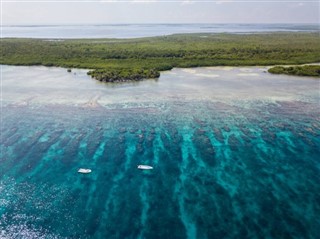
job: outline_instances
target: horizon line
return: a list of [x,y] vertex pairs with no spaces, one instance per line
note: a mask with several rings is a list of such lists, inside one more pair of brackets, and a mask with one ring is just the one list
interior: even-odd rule
[[320,27],[320,22],[305,22],[307,23],[301,22],[284,22],[270,23],[266,22],[252,23],[244,23],[246,22],[238,23],[233,22],[227,23],[212,23],[208,22],[194,23],[176,23],[170,22],[172,23],[88,23],[62,23],[56,24],[58,23],[38,24],[2,24],[0,25],[1,27],[20,26],[97,26],[120,25],[118,26],[125,25],[198,25],[202,24],[219,25],[233,25],[231,24],[238,25],[264,25],[262,24],[275,25],[286,24],[291,25],[295,24],[300,25],[305,25],[309,24],[314,25],[319,25]]

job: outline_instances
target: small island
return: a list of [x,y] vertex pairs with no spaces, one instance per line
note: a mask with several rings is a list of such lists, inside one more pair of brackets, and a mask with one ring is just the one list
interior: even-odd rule
[[269,73],[276,74],[283,74],[301,76],[305,76],[320,77],[320,65],[305,65],[303,66],[293,66],[287,67],[279,66],[273,67],[268,70]]
[[101,70],[95,70],[87,72],[87,74],[99,81],[104,82],[109,82],[114,83],[118,82],[139,81],[145,79],[155,79],[160,77],[160,72],[154,69],[132,69],[128,68],[130,69],[117,69],[107,70],[109,69]]
[[[300,32],[291,33],[266,33],[244,34],[212,34],[206,33],[198,34],[177,34],[168,36],[150,37],[130,39],[66,39],[53,41],[49,39],[34,39],[2,38],[1,43],[0,64],[15,65],[38,65],[63,67],[68,69],[75,68],[89,69],[88,74],[97,80],[104,82],[115,82],[138,81],[148,78],[158,78],[161,71],[169,70],[175,67],[234,66],[296,65],[309,63],[320,62],[320,51],[319,36],[317,32],[304,33]],[[278,68],[269,69],[271,73],[294,72],[289,69],[285,70]],[[296,72],[302,72],[298,67]]]

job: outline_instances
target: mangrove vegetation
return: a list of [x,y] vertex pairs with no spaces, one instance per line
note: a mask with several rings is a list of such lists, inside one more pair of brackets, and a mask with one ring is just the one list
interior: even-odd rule
[[0,64],[17,65],[36,65],[64,67],[69,69],[74,68],[90,69],[88,74],[98,80],[108,82],[114,82],[132,80],[140,80],[146,78],[159,78],[160,71],[169,70],[175,67],[225,66],[223,65],[238,66],[270,65],[303,64],[303,63],[320,62],[320,46],[318,33],[262,33],[260,34],[183,34],[133,39],[68,39],[61,40],[39,39],[21,39],[5,38],[1,40],[1,57]]
[[268,72],[275,74],[285,74],[289,75],[306,76],[320,77],[320,65],[306,65],[302,66],[289,66],[291,67],[276,66],[269,69]]

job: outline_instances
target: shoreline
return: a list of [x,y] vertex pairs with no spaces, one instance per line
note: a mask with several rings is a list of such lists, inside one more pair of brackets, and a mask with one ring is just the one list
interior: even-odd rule
[[[293,76],[306,77],[320,78],[320,62],[315,62],[313,63],[302,64],[296,65],[240,65],[242,66],[238,65],[237,66],[233,65],[222,65],[210,66],[188,67],[175,67],[171,69],[162,71],[160,72],[158,77],[152,78],[144,78],[133,80],[122,79],[117,81],[106,81],[95,79],[103,83],[125,83],[142,81],[147,80],[157,80],[161,77],[161,72],[169,72],[173,70],[174,69],[187,69],[208,68],[224,68],[222,67],[231,68],[252,67],[257,68],[261,67],[265,67],[266,69],[265,73],[274,74],[284,74]],[[306,66],[315,66],[319,67],[317,69],[319,73],[318,75],[305,75],[289,74],[282,72],[274,72],[270,71],[270,69],[275,68],[282,67],[280,68],[299,67],[303,67]],[[86,74],[92,78],[94,78],[95,77],[89,74],[89,73],[93,71],[92,69],[74,68],[72,69],[63,67],[55,66],[32,65],[12,65],[0,64],[0,66],[33,67],[56,68],[65,69],[68,74],[73,73],[74,69],[86,71]]]

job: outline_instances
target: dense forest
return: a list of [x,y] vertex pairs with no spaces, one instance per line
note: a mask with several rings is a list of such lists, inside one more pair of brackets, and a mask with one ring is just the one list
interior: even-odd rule
[[1,57],[0,64],[19,65],[33,65],[56,66],[68,68],[78,68],[91,69],[88,73],[97,80],[114,82],[132,80],[140,80],[146,78],[159,78],[160,71],[169,70],[176,67],[220,66],[227,65],[237,66],[291,64],[298,64],[316,62],[320,62],[320,46],[318,33],[262,33],[260,34],[181,34],[166,36],[132,39],[75,39],[65,40],[35,39],[15,39],[4,38],[1,42]]

